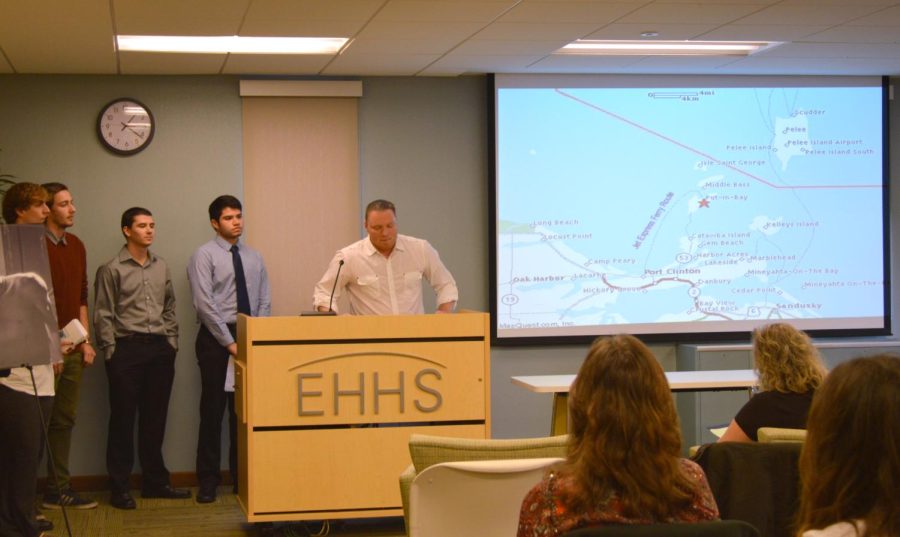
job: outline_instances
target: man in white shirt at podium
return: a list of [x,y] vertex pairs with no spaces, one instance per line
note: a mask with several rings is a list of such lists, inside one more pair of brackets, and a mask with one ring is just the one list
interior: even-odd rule
[[313,299],[316,310],[320,312],[335,312],[335,304],[345,289],[348,295],[351,314],[361,315],[425,314],[422,293],[422,279],[427,280],[436,293],[437,313],[453,313],[458,299],[458,290],[455,280],[441,261],[437,251],[425,240],[398,234],[395,205],[389,201],[380,199],[367,204],[365,215],[365,226],[368,236],[338,251],[330,263],[328,269],[316,286]]

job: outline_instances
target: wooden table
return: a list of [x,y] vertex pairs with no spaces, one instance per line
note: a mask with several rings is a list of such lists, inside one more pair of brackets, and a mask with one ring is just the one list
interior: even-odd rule
[[[736,370],[680,371],[665,373],[672,392],[699,391],[749,390],[757,386],[758,380],[754,371],[749,369]],[[551,435],[565,434],[567,430],[567,395],[576,375],[516,376],[511,378],[513,384],[523,387],[535,393],[553,393],[553,404],[551,428]]]

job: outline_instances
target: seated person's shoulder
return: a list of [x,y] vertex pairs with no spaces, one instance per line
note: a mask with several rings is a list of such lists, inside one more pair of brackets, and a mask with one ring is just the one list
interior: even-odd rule
[[701,477],[706,477],[701,467],[695,462],[691,460],[684,458],[680,458],[679,462],[683,471],[692,478],[697,479]]

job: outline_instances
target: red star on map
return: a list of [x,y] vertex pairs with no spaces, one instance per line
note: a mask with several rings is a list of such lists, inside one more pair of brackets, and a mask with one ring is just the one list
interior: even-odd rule
[[705,198],[699,201],[699,207],[702,208],[709,208],[709,200]]

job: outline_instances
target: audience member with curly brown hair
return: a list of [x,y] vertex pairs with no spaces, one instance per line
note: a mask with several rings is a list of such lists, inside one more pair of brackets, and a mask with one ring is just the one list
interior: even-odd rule
[[559,535],[580,527],[614,524],[646,524],[662,522],[695,522],[718,519],[718,509],[702,470],[695,464],[681,457],[681,440],[678,417],[664,372],[649,349],[636,338],[626,334],[595,340],[568,395],[571,426],[567,460],[549,470],[541,481],[526,496],[521,508],[518,537]]
[[757,431],[760,427],[805,428],[806,419],[814,392],[823,381],[826,371],[818,352],[807,335],[803,332],[786,323],[775,323],[758,328],[753,335],[753,348],[754,368],[759,375],[760,392],[752,397],[738,412],[719,441],[757,442]]

